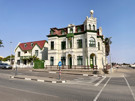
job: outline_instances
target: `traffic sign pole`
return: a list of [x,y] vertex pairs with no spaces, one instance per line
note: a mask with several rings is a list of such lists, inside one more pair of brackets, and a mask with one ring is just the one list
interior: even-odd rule
[[62,66],[62,62],[60,60],[58,64],[59,68],[59,80],[61,80],[61,67],[59,66]]
[[61,80],[61,69],[59,65],[59,80]]

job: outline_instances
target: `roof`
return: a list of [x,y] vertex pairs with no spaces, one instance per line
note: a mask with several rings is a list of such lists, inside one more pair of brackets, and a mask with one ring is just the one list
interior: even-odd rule
[[[37,45],[42,49],[44,46],[45,42],[48,42],[46,40],[42,40],[40,41],[36,41],[23,43],[20,43],[19,46],[23,51],[30,50],[32,50],[35,45]],[[33,42],[33,46],[31,45]],[[25,46],[26,43],[26,48]]]
[[[67,26],[66,28],[59,28],[59,29],[55,27],[53,28],[49,28],[54,31],[53,35],[62,35],[62,31],[65,31],[65,34],[68,34],[67,30],[68,30]],[[80,27],[82,32],[84,31],[84,25],[83,24],[81,25],[76,25],[75,28],[75,33],[77,33],[77,28]],[[48,34],[51,35],[51,34],[52,33]]]

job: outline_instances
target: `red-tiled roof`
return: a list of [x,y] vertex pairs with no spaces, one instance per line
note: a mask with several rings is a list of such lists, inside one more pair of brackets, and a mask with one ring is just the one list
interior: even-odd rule
[[[39,41],[36,41],[23,43],[20,43],[19,46],[23,51],[29,50],[33,50],[32,49],[36,44],[42,49],[43,48],[46,41],[47,40],[43,40]],[[33,46],[30,44],[33,43]],[[26,48],[25,46],[26,43]]]
[[[68,30],[67,32],[68,28],[69,27],[63,28],[59,28],[59,29],[55,27],[53,28],[49,28],[54,31],[53,34],[54,35],[58,35],[58,36],[62,35],[62,30],[64,30],[66,35],[67,33],[68,35]],[[78,26],[81,30],[81,32],[82,32],[86,31],[84,29],[84,24],[80,24],[82,25],[76,25],[75,28],[75,33],[78,33]],[[99,34],[99,29],[97,29],[97,36],[104,36]],[[51,35],[51,34],[52,33],[48,34]]]
[[[52,28],[50,29],[54,31],[53,35],[62,35],[62,30],[66,31],[65,32],[66,35],[67,33],[67,27],[65,28],[61,28],[59,29],[55,27],[56,28]],[[80,27],[82,32],[84,31],[84,25],[83,24],[81,25],[76,25],[75,28],[75,33],[77,33],[77,27]],[[48,34],[51,35],[51,34],[52,33]]]

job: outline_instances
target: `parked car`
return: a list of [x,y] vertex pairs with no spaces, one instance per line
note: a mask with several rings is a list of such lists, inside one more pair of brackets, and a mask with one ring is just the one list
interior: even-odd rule
[[3,69],[12,69],[12,66],[7,64],[8,63],[0,63],[0,68]]
[[131,64],[130,67],[133,67],[131,68],[135,69],[135,64]]

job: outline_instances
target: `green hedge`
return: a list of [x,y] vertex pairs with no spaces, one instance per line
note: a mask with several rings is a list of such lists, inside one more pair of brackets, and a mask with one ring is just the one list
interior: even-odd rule
[[32,68],[37,69],[43,69],[44,67],[44,61],[40,60],[35,60],[34,63],[34,67]]

